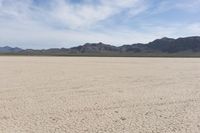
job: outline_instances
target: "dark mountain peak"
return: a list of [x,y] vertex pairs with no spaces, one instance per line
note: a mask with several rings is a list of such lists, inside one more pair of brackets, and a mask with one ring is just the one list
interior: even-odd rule
[[23,49],[16,47],[4,46],[5,47],[0,47],[0,52],[6,53],[13,52],[19,52],[23,50]]
[[200,51],[200,37],[196,36],[197,37],[190,37],[174,39],[170,38],[158,39],[154,41],[149,43],[148,45],[149,47],[158,51],[170,53],[182,52],[191,51],[195,52]]
[[107,44],[105,44],[101,42],[97,43],[87,43],[81,46],[71,48],[70,50],[73,52],[78,53],[76,52],[85,53],[100,53],[110,51],[108,52],[116,51],[117,49],[117,47]]
[[196,40],[200,41],[200,36],[192,36],[190,37],[183,37],[176,39],[179,40]]
[[81,46],[85,47],[83,46],[94,46],[92,47],[100,46],[98,47],[105,46],[110,46],[112,45],[101,43],[103,42],[98,42],[100,43],[85,43],[85,44]]
[[157,39],[149,43],[149,44],[154,43],[166,43],[174,41],[176,39],[165,37],[164,37],[160,39]]
[[3,46],[5,47],[0,47],[3,48],[10,49],[12,47],[8,46]]
[[164,37],[159,40],[174,40],[176,39],[165,37]]

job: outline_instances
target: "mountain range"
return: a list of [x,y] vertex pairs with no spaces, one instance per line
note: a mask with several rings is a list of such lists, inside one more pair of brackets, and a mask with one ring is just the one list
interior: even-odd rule
[[16,47],[14,48],[8,46],[4,47],[0,47],[0,54],[5,55],[37,55],[68,56],[171,56],[196,57],[200,57],[200,36],[195,36],[191,37],[180,38],[176,39],[170,38],[165,37],[160,39],[157,39],[151,42],[144,44],[141,43],[129,45],[115,46],[109,44],[99,43],[87,43],[83,45],[75,47],[69,48],[59,48],[43,49],[39,50],[29,49],[24,49]]

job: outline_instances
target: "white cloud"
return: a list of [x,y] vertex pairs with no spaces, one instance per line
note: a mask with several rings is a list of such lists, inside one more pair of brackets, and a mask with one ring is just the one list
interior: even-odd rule
[[37,18],[37,21],[43,22],[43,20],[46,24],[48,19],[49,23],[54,23],[61,26],[73,29],[82,28],[88,28],[88,27],[101,21],[109,18],[121,12],[126,9],[131,8],[132,12],[135,12],[131,14],[133,15],[137,15],[140,11],[141,13],[141,8],[137,7],[142,7],[142,5],[138,5],[142,2],[138,0],[99,0],[99,4],[96,4],[88,1],[80,4],[75,4],[71,2],[64,0],[50,0],[48,1],[50,6],[49,8],[45,8],[42,6],[37,6],[33,5],[33,0],[1,0],[0,3],[1,6],[0,11],[0,17],[9,17],[22,20],[23,19],[30,19]]
[[[136,13],[131,15],[138,15],[136,14],[142,11],[136,12],[142,9],[138,8],[142,6],[140,0],[128,0],[124,1],[120,0],[99,0],[99,4],[94,4],[93,2],[86,0],[85,3],[79,4],[74,4],[68,1],[64,0],[49,0],[49,6],[46,7],[42,6],[37,6],[33,5],[33,0],[0,0],[0,39],[1,43],[7,43],[24,44],[23,47],[49,47],[55,44],[55,46],[62,46],[69,47],[65,44],[73,44],[87,42],[94,42],[103,41],[109,43],[114,43],[116,44],[128,42],[132,37],[128,37],[131,35],[126,34],[123,38],[116,33],[110,34],[112,32],[110,28],[105,28],[107,32],[99,32],[90,29],[94,29],[90,27],[94,27],[98,25],[98,23],[120,13],[125,10],[130,9]],[[117,31],[122,33],[122,31]]]
[[151,12],[151,14],[159,14],[167,11],[174,10],[178,10],[188,12],[194,12],[199,11],[200,4],[200,0],[175,0],[177,1],[171,0],[161,0],[161,1],[156,3],[156,7],[154,7],[154,8]]
[[184,1],[179,1],[178,4],[175,5],[176,8],[187,11],[191,12],[195,12],[195,11],[199,10],[200,4],[200,0],[193,0],[187,1],[189,0],[182,0]]
[[[140,0],[123,0],[125,1],[119,0],[100,0],[99,3],[100,4],[72,4],[64,0],[54,1],[56,5],[50,13],[50,17],[52,16],[54,19],[66,26],[73,29],[82,28],[89,28],[87,27],[94,25],[92,24],[96,24],[101,21],[109,18],[112,16],[117,14],[121,12],[125,9],[130,8],[135,8],[135,9],[136,10],[142,10],[137,8],[136,7],[140,4],[138,3],[142,3],[138,1]],[[135,15],[137,14],[137,11],[136,11],[135,12],[134,16]]]
[[[198,23],[186,24],[181,23],[177,24],[156,24],[147,20],[140,20],[141,24],[138,23],[140,31],[128,25],[120,25],[106,26],[105,22],[113,17],[122,17],[117,19],[122,22],[125,20],[119,20],[125,17],[131,23],[135,16],[140,16],[143,12],[147,11],[146,14],[151,15],[148,11],[150,0],[98,0],[98,4],[95,4],[93,0],[83,0],[83,3],[72,3],[68,0],[49,0],[47,5],[34,5],[32,0],[0,0],[0,44],[7,45],[13,44],[28,48],[37,48],[60,47],[68,47],[82,44],[88,42],[102,42],[119,45],[129,43],[148,42],[154,39],[164,37],[162,36],[174,37],[184,35],[196,35],[200,33],[200,27]],[[173,2],[170,0],[170,2],[159,3],[160,7],[156,8],[157,13],[173,9],[168,5]],[[190,9],[193,5],[187,5],[188,2],[184,1],[183,3],[176,3],[173,8],[185,9],[183,7]],[[200,0],[191,0],[193,4],[200,4]]]
[[181,26],[179,30],[185,35],[183,36],[191,36],[189,35],[195,36],[199,36],[200,34],[200,23],[193,23],[189,24],[186,24]]

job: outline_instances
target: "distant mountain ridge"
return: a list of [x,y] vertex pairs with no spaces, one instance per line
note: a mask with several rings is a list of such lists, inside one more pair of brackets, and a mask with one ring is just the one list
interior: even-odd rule
[[19,52],[23,50],[23,49],[16,47],[12,48],[14,47],[4,46],[6,47],[0,47],[0,53],[14,52]]
[[199,36],[195,36],[193,37],[188,37],[175,39],[171,38],[163,37],[165,38],[157,39],[155,40],[146,44],[139,43],[130,45],[114,46],[109,44],[99,43],[87,43],[83,45],[75,47],[69,48],[54,48],[42,50],[26,49],[22,49],[17,47],[13,48],[8,46],[4,47],[0,47],[0,53],[12,54],[29,55],[74,55],[85,56],[83,55],[92,56],[96,56],[94,55],[103,56],[155,56],[172,55],[176,56],[180,55],[187,56],[191,56],[195,55],[200,57],[200,38]]

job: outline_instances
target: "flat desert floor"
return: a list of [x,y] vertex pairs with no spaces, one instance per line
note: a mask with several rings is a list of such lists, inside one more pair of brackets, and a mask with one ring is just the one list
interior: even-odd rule
[[0,133],[200,133],[200,59],[196,58],[126,58],[66,57],[10,57],[2,56],[0,59]]

